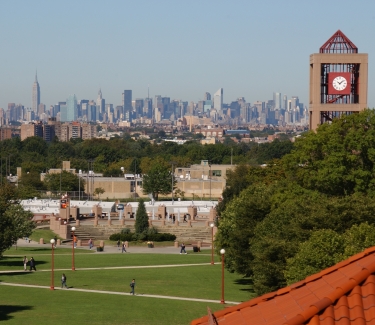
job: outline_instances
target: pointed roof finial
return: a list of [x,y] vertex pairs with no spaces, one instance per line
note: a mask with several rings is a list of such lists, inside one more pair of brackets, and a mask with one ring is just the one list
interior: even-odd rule
[[338,30],[337,32],[333,34],[329,40],[324,44],[322,45],[320,49],[320,53],[358,53],[358,48],[340,31],[342,30]]
[[37,69],[36,71],[35,78],[35,82],[38,82],[37,77]]

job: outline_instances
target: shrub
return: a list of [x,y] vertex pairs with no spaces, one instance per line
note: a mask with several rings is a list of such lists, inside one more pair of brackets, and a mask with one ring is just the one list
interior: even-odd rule
[[120,233],[112,234],[109,238],[110,240],[115,241],[152,241],[156,242],[167,241],[174,241],[176,238],[176,236],[172,234],[168,233],[157,233],[156,229],[154,228],[149,228],[148,230],[143,232],[143,233],[138,234],[129,232],[127,233]]

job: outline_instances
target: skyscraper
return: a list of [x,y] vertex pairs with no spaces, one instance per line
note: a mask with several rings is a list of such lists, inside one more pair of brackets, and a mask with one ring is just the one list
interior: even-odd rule
[[37,74],[36,72],[35,79],[35,80],[33,84],[32,97],[32,108],[33,112],[37,113],[38,108],[40,103],[40,89],[39,84],[37,78]]
[[[76,121],[78,116],[77,111],[78,113],[77,104],[77,100],[75,95],[71,96],[69,96],[66,102],[66,121]],[[61,121],[63,121],[62,119]]]
[[281,93],[277,92],[273,94],[274,106],[275,111],[277,109],[281,109]]
[[99,112],[99,119],[102,120],[102,116],[105,112],[105,101],[102,97],[102,95],[101,88],[98,93],[98,97],[96,102],[97,108],[97,115]]
[[132,110],[132,90],[124,90],[124,92],[122,93],[122,97],[123,115],[123,119],[126,114],[126,112],[131,112]]
[[206,92],[204,96],[204,101],[206,101],[211,100],[211,94],[208,92]]
[[223,107],[223,88],[220,88],[214,95],[214,99],[213,97],[214,103],[214,107],[217,111],[221,111]]

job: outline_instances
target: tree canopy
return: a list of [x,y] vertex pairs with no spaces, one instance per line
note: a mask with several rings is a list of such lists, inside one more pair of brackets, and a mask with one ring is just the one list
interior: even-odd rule
[[275,290],[331,265],[375,243],[371,232],[366,227],[375,223],[374,185],[375,181],[375,113],[371,109],[358,113],[336,119],[330,124],[321,125],[316,132],[308,132],[298,137],[292,151],[277,160],[269,161],[265,167],[239,166],[228,174],[227,186],[223,194],[223,199],[218,208],[220,217],[215,246],[226,249],[226,268],[251,278],[255,292],[260,294]]
[[0,187],[0,258],[4,251],[12,246],[17,240],[19,238],[30,235],[35,227],[35,223],[32,221],[33,213],[24,210],[19,204],[16,189],[11,185],[6,184]]
[[173,189],[177,181],[174,178],[172,183],[172,176],[171,169],[158,163],[154,163],[151,167],[147,174],[143,175],[143,194],[152,194],[152,196],[155,200],[159,200],[158,199],[159,194],[166,195],[172,192],[172,185],[173,183]]

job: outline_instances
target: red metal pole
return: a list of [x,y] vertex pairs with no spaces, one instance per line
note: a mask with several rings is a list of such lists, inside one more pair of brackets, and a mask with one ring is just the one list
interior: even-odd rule
[[211,231],[212,239],[211,244],[212,242],[211,255],[211,265],[214,265],[214,256],[213,241],[213,227],[211,227]]
[[225,304],[224,295],[224,254],[222,254],[222,288],[221,299],[220,303],[223,304]]
[[50,289],[53,290],[54,290],[54,243],[52,243],[52,264],[51,279],[51,284]]
[[75,271],[74,258],[74,251],[75,239],[74,232],[73,230],[73,234],[72,249],[72,270]]

